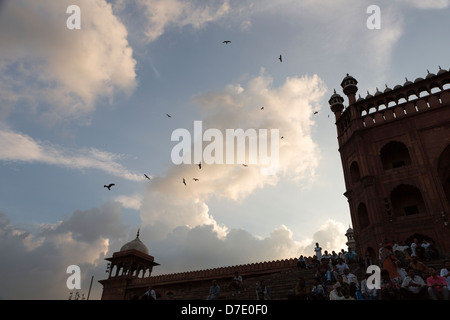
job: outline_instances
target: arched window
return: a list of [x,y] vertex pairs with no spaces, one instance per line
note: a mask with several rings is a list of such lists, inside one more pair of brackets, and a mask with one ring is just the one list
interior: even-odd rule
[[360,179],[360,173],[358,163],[355,161],[353,161],[350,166],[350,173],[351,181],[353,184],[359,181]]
[[380,156],[384,170],[410,165],[411,161],[408,149],[405,144],[397,141],[392,141],[383,146],[380,152]]
[[364,203],[360,203],[357,210],[357,215],[360,227],[362,229],[366,228],[370,223],[368,214],[366,206]]
[[426,210],[422,195],[420,191],[417,187],[411,185],[401,184],[394,189],[391,193],[391,202],[394,214],[394,215],[398,217],[403,216],[408,216],[426,212]]

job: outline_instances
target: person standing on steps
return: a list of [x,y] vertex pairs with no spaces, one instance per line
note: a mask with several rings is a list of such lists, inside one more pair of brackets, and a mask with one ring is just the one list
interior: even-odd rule
[[322,258],[322,249],[319,245],[319,243],[316,243],[316,247],[314,249],[316,257],[319,262],[319,264]]

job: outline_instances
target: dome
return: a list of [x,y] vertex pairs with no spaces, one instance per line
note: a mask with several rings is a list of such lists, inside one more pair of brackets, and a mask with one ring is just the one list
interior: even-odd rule
[[149,254],[149,250],[148,249],[145,245],[139,238],[139,230],[135,239],[129,242],[122,246],[120,250],[121,252],[124,251],[131,250],[133,249],[144,253],[148,255]]
[[346,232],[346,234],[352,234],[353,232],[353,230],[350,226]]
[[344,88],[348,86],[356,86],[358,82],[357,81],[356,79],[348,74],[347,74],[345,78],[343,79],[341,83],[341,87]]
[[367,91],[367,95],[365,99],[369,99],[373,97],[369,92],[370,91]]
[[388,84],[385,84],[386,88],[385,87],[384,93],[391,91],[393,90],[386,85]]
[[336,90],[334,90],[334,94],[330,97],[329,102],[330,105],[337,103],[341,103],[345,100],[340,95],[336,93]]
[[426,79],[428,79],[437,75],[434,74],[429,72],[429,70],[427,70],[427,74]]
[[404,86],[406,86],[412,84],[414,84],[406,78],[405,77],[406,83],[405,81]]
[[439,65],[439,70],[437,74],[438,75],[443,74],[447,72],[444,68],[443,70]]
[[383,93],[379,91],[378,87],[375,89],[377,90],[375,94],[374,93],[375,96],[380,95]]

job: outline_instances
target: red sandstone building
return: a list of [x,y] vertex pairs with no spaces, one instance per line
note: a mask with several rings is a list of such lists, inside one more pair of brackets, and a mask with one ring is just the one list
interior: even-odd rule
[[443,256],[450,253],[450,228],[449,224],[450,204],[450,85],[450,72],[440,68],[436,75],[428,72],[425,78],[417,78],[414,82],[408,81],[391,89],[386,86],[383,92],[378,90],[374,95],[368,93],[366,97],[356,99],[357,81],[348,74],[341,83],[344,93],[348,98],[348,106],[344,107],[344,99],[338,94],[333,94],[328,102],[335,115],[339,149],[341,157],[346,187],[345,195],[348,199],[356,244],[356,250],[361,253],[369,252],[376,260],[379,245],[385,241],[408,242],[416,235],[433,240]]
[[[155,276],[151,276],[153,267],[159,265],[149,253],[148,248],[139,240],[139,231],[136,238],[122,246],[119,252],[115,252],[112,257],[106,259],[109,263],[108,279],[98,281],[103,285],[102,300],[117,300],[140,299],[150,286],[156,291],[158,300],[204,300],[208,294],[212,281],[216,279],[221,287],[221,299],[230,299],[256,300],[255,283],[263,279],[267,282],[268,279],[277,279],[273,286],[272,297],[276,299],[286,299],[287,295],[298,275],[292,272],[296,266],[297,260],[293,258],[284,260],[255,263],[194,271]],[[245,289],[233,296],[231,291],[227,288],[236,271],[243,276]]]
[[[336,118],[339,149],[341,156],[346,188],[345,195],[348,199],[353,227],[347,231],[348,243],[355,244],[357,253],[369,252],[376,262],[380,243],[393,240],[400,243],[416,235],[434,240],[442,255],[450,254],[450,229],[448,218],[450,211],[450,88],[445,88],[450,82],[450,72],[440,69],[436,75],[429,73],[425,79],[419,78],[414,81],[376,92],[373,96],[369,94],[364,98],[356,99],[357,81],[351,76],[345,77],[341,85],[348,98],[348,106],[344,107],[344,99],[336,93],[328,101]],[[273,299],[284,299],[298,275],[292,271],[296,266],[296,259],[290,259],[155,276],[151,276],[153,267],[159,265],[149,253],[148,248],[139,240],[139,232],[136,238],[125,245],[106,260],[110,261],[109,278],[99,281],[103,286],[102,300],[121,300],[141,297],[150,285],[159,295],[158,299],[205,299],[212,281],[217,279],[225,293],[227,285],[237,271],[243,276],[245,287],[250,289],[240,294],[239,299],[255,299],[254,283],[262,279],[276,279],[273,288]]]

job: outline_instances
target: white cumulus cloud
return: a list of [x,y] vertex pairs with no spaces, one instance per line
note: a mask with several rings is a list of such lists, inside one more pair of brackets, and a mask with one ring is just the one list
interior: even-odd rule
[[117,92],[130,93],[136,86],[135,60],[132,55],[133,51],[127,40],[127,29],[112,12],[112,6],[104,0],[80,0],[75,2],[81,8],[81,30],[69,30],[65,24],[70,15],[66,13],[67,8],[73,1],[54,1],[50,0],[32,1],[18,0],[6,2],[0,14],[0,83],[5,98],[4,102],[9,104],[14,103],[16,108],[31,110],[48,122],[76,119],[88,116],[92,113],[99,98],[113,99]]

